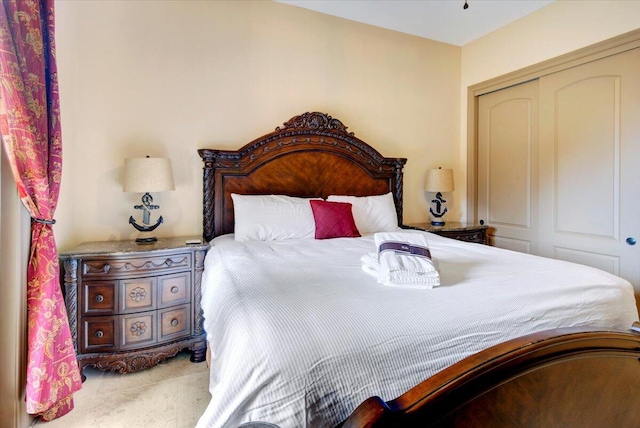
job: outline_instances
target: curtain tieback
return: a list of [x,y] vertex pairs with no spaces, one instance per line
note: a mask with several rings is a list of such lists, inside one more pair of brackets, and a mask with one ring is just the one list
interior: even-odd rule
[[38,223],[52,225],[56,223],[56,220],[54,219],[50,220],[40,219],[32,217],[31,219],[36,222]]

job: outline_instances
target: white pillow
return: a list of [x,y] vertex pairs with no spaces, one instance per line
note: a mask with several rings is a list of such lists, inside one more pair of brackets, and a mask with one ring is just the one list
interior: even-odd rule
[[381,232],[389,232],[398,230],[397,214],[392,194],[392,192],[383,195],[362,197],[350,196],[330,195],[326,200],[337,202],[347,202],[352,204],[352,211],[355,222],[358,229],[361,234]]
[[234,232],[236,241],[259,240],[265,241],[272,240],[315,238],[315,222],[308,198],[299,198],[281,195],[241,195],[232,193],[231,196],[233,201],[235,226]]

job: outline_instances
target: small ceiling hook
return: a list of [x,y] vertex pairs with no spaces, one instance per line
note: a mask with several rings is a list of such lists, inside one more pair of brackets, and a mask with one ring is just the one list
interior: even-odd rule
[[468,9],[469,5],[468,6],[467,0],[465,0],[465,2],[463,8],[463,9],[467,10],[465,9]]

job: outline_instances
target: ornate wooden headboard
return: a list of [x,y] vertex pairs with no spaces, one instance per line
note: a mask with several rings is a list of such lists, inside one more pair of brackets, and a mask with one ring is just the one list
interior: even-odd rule
[[197,150],[204,163],[203,172],[203,237],[207,242],[216,236],[234,232],[234,215],[231,193],[244,194],[283,194],[300,197],[326,197],[332,194],[361,196],[378,195],[392,191],[395,201],[399,224],[402,224],[402,186],[404,158],[384,158],[372,147],[354,136],[341,121],[323,113],[309,112],[292,118],[274,131],[258,138],[236,151],[204,149]]

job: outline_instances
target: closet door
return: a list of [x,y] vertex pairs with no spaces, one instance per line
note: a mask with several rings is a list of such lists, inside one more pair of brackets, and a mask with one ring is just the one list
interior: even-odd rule
[[494,246],[529,253],[537,253],[537,225],[538,117],[538,81],[533,81],[481,96],[478,101],[478,218],[490,227],[489,239]]
[[640,237],[640,48],[562,71],[540,78],[539,227],[539,253],[544,256],[566,260],[597,267],[628,279],[640,291],[640,244],[633,245]]

